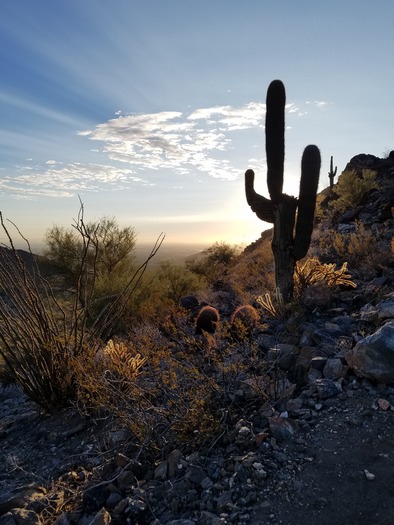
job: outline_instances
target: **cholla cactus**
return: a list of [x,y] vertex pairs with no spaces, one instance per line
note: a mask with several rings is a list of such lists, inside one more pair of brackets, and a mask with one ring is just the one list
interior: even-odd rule
[[217,309],[211,306],[206,306],[202,308],[197,316],[195,323],[195,334],[200,336],[204,332],[210,333],[214,333],[218,324],[220,320],[220,315]]
[[305,256],[310,245],[321,161],[319,149],[314,145],[310,145],[305,148],[302,158],[299,199],[283,194],[284,149],[285,115],[285,89],[283,83],[279,80],[274,80],[268,88],[266,103],[266,130],[267,182],[270,199],[257,194],[254,189],[254,172],[250,169],[245,172],[245,188],[247,201],[251,208],[261,220],[274,224],[274,231],[272,246],[275,262],[276,285],[285,301],[291,300],[293,295],[295,262]]

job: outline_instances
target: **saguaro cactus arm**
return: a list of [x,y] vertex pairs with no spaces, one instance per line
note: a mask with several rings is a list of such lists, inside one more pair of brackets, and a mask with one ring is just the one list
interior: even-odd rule
[[314,145],[310,145],[305,148],[302,158],[301,169],[300,189],[298,203],[298,212],[296,226],[294,245],[294,257],[296,261],[306,256],[311,240],[316,202],[316,198],[318,186],[321,161],[320,150]]
[[266,145],[267,167],[267,185],[272,202],[277,202],[281,199],[283,187],[284,166],[285,144],[284,138],[285,136],[285,106],[286,100],[284,84],[279,80],[275,80],[270,83],[267,91],[266,104]]
[[256,214],[259,219],[270,223],[274,223],[274,218],[272,202],[268,199],[256,193],[254,189],[254,170],[248,169],[245,174],[245,190],[247,202],[252,210]]

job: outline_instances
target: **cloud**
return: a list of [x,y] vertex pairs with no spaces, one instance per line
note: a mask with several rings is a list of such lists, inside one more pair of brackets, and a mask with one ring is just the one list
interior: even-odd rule
[[[3,176],[0,181],[0,192],[19,199],[33,198],[38,196],[59,197],[70,197],[85,191],[114,191],[131,188],[134,184],[149,186],[157,185],[170,187],[184,184],[173,179],[173,175],[181,177],[188,175],[204,174],[215,179],[232,180],[238,179],[244,170],[236,164],[242,161],[243,145],[246,139],[253,149],[256,129],[261,133],[265,123],[265,103],[250,102],[237,108],[229,105],[200,108],[183,113],[179,111],[164,111],[156,113],[134,114],[123,114],[119,111],[108,121],[100,123],[95,128],[77,131],[76,136],[82,140],[94,142],[96,147],[90,149],[90,153],[97,156],[105,154],[107,158],[103,164],[48,159],[43,166],[34,165],[32,159],[25,166],[17,166],[13,176]],[[306,106],[311,111],[328,107],[329,103],[322,101],[307,102],[302,108],[293,103],[286,104],[286,111],[290,117],[304,116]]]
[[57,163],[53,161],[47,161],[48,169],[40,170],[38,166],[19,167],[17,174],[11,177],[7,176],[0,179],[0,192],[7,192],[12,198],[29,200],[38,197],[73,197],[83,191],[100,191],[105,185],[107,190],[112,186],[114,190],[126,188],[135,183],[149,185],[147,181],[140,177],[135,176],[132,170],[123,167],[119,168],[111,165],[103,165],[90,163],[86,164],[75,162],[57,167]]
[[264,126],[265,105],[252,102],[241,107],[221,106],[197,109],[188,115],[173,111],[145,114],[120,115],[96,126],[93,130],[79,131],[78,135],[87,137],[91,140],[103,143],[102,149],[111,160],[126,163],[138,170],[164,170],[169,169],[180,174],[190,173],[196,170],[207,173],[211,178],[232,179],[239,177],[239,171],[231,166],[225,158],[224,152],[231,148],[232,141],[231,132]]

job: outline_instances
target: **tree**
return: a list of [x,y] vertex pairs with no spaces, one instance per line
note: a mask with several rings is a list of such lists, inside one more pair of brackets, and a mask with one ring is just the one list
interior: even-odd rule
[[127,283],[134,270],[134,259],[132,253],[135,247],[136,235],[132,227],[120,227],[114,217],[102,217],[100,220],[83,224],[83,235],[81,235],[81,226],[78,221],[70,230],[60,226],[55,226],[48,230],[45,238],[47,246],[44,255],[61,273],[72,288],[78,289],[80,304],[84,307],[89,304],[89,315],[92,322],[99,317],[101,312],[111,304]]
[[216,242],[211,246],[202,252],[202,255],[191,260],[186,263],[189,270],[190,270],[196,274],[204,277],[211,283],[221,278],[226,274],[228,269],[234,264],[241,250],[239,246],[229,244],[222,241],[220,242]]
[[162,287],[163,294],[169,299],[176,304],[178,304],[181,298],[186,295],[194,293],[203,287],[204,283],[203,279],[188,269],[183,265],[177,265],[167,260],[160,262],[160,268],[158,272],[157,277]]
[[[95,266],[98,278],[106,279],[110,277],[116,268],[118,275],[129,270],[133,261],[132,253],[136,243],[136,233],[132,227],[121,228],[114,217],[102,217],[99,221],[87,223],[86,232],[91,240],[89,254],[90,258],[95,258]],[[47,247],[44,253],[45,257],[69,277],[75,277],[79,271],[84,253],[81,237],[75,229],[69,229],[56,225],[47,231],[45,239]],[[93,261],[89,261],[92,266]]]

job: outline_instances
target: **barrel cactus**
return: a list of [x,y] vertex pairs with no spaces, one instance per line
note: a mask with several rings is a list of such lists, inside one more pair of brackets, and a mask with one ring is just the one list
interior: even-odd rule
[[253,331],[257,324],[259,319],[259,315],[257,311],[253,306],[249,305],[243,305],[236,308],[231,317],[231,321],[230,326],[231,334],[237,339],[247,339],[252,335]]
[[248,169],[245,174],[245,184],[246,198],[249,205],[258,218],[274,225],[274,230],[272,242],[272,249],[274,257],[276,285],[285,301],[290,301],[293,296],[295,262],[305,256],[310,246],[321,162],[320,152],[316,145],[308,145],[304,150],[301,163],[301,174],[299,195],[298,199],[283,193],[284,160],[285,110],[286,95],[283,83],[279,80],[273,80],[268,88],[266,102],[266,129],[267,183],[270,199],[257,194],[254,189],[254,170]]
[[200,336],[203,332],[210,333],[214,333],[218,324],[220,320],[220,315],[217,309],[211,306],[204,306],[200,311],[197,316],[195,323],[195,334]]

